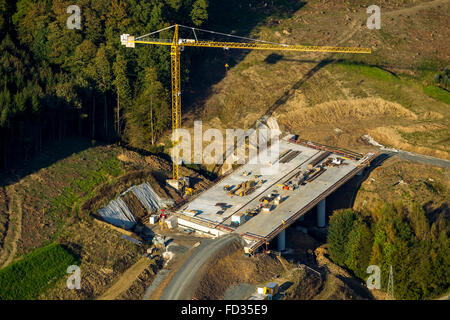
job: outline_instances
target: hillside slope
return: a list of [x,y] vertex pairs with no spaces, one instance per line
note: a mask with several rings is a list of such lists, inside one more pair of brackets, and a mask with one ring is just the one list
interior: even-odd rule
[[276,116],[282,129],[316,141],[366,151],[368,146],[359,138],[364,134],[370,133],[376,140],[385,145],[443,158],[450,159],[448,91],[435,87],[441,95],[433,97],[427,88],[434,85],[433,76],[442,71],[450,62],[448,37],[450,32],[441,26],[448,24],[450,3],[446,1],[381,1],[382,25],[381,30],[369,30],[366,26],[368,1],[327,1],[311,0],[288,18],[269,18],[252,30],[251,36],[280,43],[370,47],[374,52],[370,55],[309,53],[286,53],[259,51],[252,51],[244,56],[236,51],[222,57],[232,66],[223,79],[213,86],[207,98],[196,101],[185,116],[184,127],[190,127],[193,120],[204,119],[205,125],[218,128],[249,127],[262,115],[269,114]]

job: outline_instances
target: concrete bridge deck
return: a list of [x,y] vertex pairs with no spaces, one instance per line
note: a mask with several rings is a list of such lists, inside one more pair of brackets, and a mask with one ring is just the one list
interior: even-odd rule
[[[370,154],[362,159],[345,158],[344,164],[336,167],[328,166],[324,172],[312,181],[300,186],[295,190],[284,190],[276,185],[290,179],[299,171],[303,172],[308,169],[308,164],[325,152],[310,146],[289,141],[290,135],[280,140],[278,146],[280,152],[271,154],[270,148],[268,153],[272,165],[254,164],[250,161],[207,190],[185,205],[177,212],[179,224],[194,229],[217,236],[228,233],[238,233],[247,241],[246,251],[251,252],[272,239],[285,228],[294,222],[367,166],[369,162],[376,155]],[[231,215],[257,208],[260,204],[259,199],[276,191],[283,200],[269,213],[261,212],[236,228],[231,225]],[[251,194],[242,197],[236,196],[229,196],[223,187],[227,185],[235,185],[253,178],[255,174],[265,182]],[[280,161],[279,156],[288,150],[295,151],[296,156],[286,162]],[[215,203],[226,203],[228,207],[222,215],[216,214],[220,209]],[[188,217],[183,213],[185,209],[198,211],[194,217]],[[342,157],[342,153],[332,153],[320,162],[324,162],[329,157]],[[264,171],[277,164],[277,169],[270,173]],[[250,172],[249,176],[244,176],[243,172]]]

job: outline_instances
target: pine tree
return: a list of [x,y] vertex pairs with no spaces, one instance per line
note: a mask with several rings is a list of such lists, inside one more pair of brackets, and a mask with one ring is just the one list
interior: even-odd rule
[[125,107],[129,105],[131,100],[131,91],[128,80],[127,75],[127,62],[120,53],[118,54],[114,63],[113,64],[114,79],[113,84],[115,86],[117,95],[116,120],[116,133],[119,138],[121,135],[121,110]]
[[345,265],[346,257],[346,247],[348,240],[349,235],[352,230],[354,221],[357,219],[356,213],[352,209],[347,209],[342,211],[337,211],[331,216],[330,221],[330,225],[328,231],[327,241],[329,244],[330,254],[333,261],[340,265]]

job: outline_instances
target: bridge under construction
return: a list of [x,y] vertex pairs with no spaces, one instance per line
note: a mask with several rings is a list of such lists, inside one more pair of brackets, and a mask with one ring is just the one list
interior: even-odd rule
[[180,227],[192,229],[215,237],[232,233],[239,234],[245,241],[245,252],[250,254],[277,237],[279,250],[284,250],[285,242],[285,229],[312,209],[317,206],[317,227],[326,227],[326,198],[353,177],[363,171],[377,155],[373,153],[365,155],[342,149],[334,148],[304,140],[294,135],[287,135],[277,143],[278,152],[270,152],[274,146],[270,146],[267,153],[270,158],[266,166],[250,160],[245,164],[223,177],[211,187],[199,194],[179,208],[175,213]]

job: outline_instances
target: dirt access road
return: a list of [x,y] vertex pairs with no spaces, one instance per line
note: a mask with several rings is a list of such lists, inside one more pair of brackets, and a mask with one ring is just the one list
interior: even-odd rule
[[117,298],[121,294],[130,288],[133,283],[146,268],[152,263],[151,260],[146,257],[142,257],[121,276],[117,282],[112,285],[103,295],[98,298],[98,300],[113,300]]
[[196,286],[195,283],[197,279],[197,274],[209,259],[213,257],[219,250],[232,243],[243,241],[236,235],[232,234],[217,238],[204,240],[195,250],[183,265],[176,273],[171,281],[165,289],[161,297],[161,300],[174,300],[191,299]]

